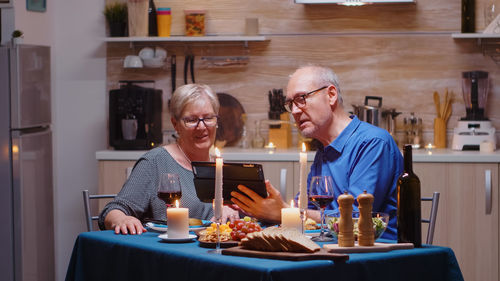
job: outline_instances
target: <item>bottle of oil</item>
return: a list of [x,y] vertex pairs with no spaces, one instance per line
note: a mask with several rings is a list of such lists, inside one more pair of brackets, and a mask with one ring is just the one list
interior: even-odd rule
[[397,226],[398,242],[403,243],[413,243],[415,247],[421,247],[421,205],[420,182],[418,176],[413,172],[412,165],[412,145],[408,144],[404,146],[404,170],[401,176],[399,177],[397,187]]
[[461,32],[464,33],[474,33],[475,31],[475,0],[462,0],[461,3]]
[[148,15],[148,35],[151,36],[158,36],[157,23],[157,13],[155,5],[153,0],[150,0],[149,2]]

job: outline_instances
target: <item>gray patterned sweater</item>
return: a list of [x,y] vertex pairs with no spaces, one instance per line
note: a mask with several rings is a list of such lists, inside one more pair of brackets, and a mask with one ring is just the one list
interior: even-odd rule
[[201,202],[197,197],[193,181],[194,176],[192,171],[186,169],[179,165],[167,151],[164,147],[157,147],[147,152],[136,162],[129,178],[124,185],[113,201],[107,204],[102,211],[98,221],[100,229],[104,229],[104,219],[109,212],[114,209],[120,210],[127,215],[133,216],[141,220],[145,218],[149,218],[166,220],[166,210],[165,203],[157,197],[157,192],[159,180],[159,175],[163,173],[177,173],[180,179],[182,194],[180,202],[181,207],[189,208],[189,217],[208,220],[213,216],[213,212],[211,204]]

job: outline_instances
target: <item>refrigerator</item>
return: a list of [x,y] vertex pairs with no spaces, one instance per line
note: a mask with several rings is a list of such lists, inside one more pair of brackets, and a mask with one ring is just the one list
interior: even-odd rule
[[51,87],[50,46],[16,45],[14,46],[0,46],[0,217],[1,225],[0,230],[0,279],[8,281],[36,281],[55,280],[53,189],[51,116]]

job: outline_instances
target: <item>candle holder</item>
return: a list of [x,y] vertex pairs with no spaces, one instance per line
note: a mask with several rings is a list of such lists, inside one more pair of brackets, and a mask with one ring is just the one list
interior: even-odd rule
[[[215,217],[216,229],[216,245],[215,249],[211,250],[208,250],[208,253],[215,254],[221,254],[222,252],[220,245],[220,226],[222,222],[222,212],[214,212]],[[220,202],[216,202],[219,201],[214,199],[213,204],[213,208],[215,211],[216,207],[216,204],[220,204],[220,210],[222,210],[223,205],[221,199]]]
[[271,141],[269,144],[265,146],[266,149],[269,154],[273,154],[275,152],[276,148],[276,147]]
[[300,217],[302,224],[301,233],[304,234],[305,232],[305,222],[307,218],[306,215],[306,210],[301,208],[300,209]]

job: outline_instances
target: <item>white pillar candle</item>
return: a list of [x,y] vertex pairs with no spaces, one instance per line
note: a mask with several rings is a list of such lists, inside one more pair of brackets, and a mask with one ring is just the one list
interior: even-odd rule
[[223,195],[223,159],[220,154],[220,152],[216,147],[215,151],[216,155],[216,173],[215,177],[214,210],[214,215],[216,219],[218,219],[222,217]]
[[293,228],[297,229],[297,231],[301,232],[302,230],[302,222],[300,216],[300,212],[299,208],[294,208],[293,203],[293,199],[291,202],[291,207],[289,208],[282,208],[281,211],[281,226],[284,227],[289,228]]
[[176,200],[176,208],[168,208],[167,210],[168,234],[168,238],[187,238],[189,234],[189,221],[188,208],[179,208],[178,200]]
[[302,143],[302,152],[299,153],[300,158],[299,159],[300,163],[299,176],[299,208],[304,210],[307,209],[308,205],[307,184],[307,158],[306,147],[304,143]]

